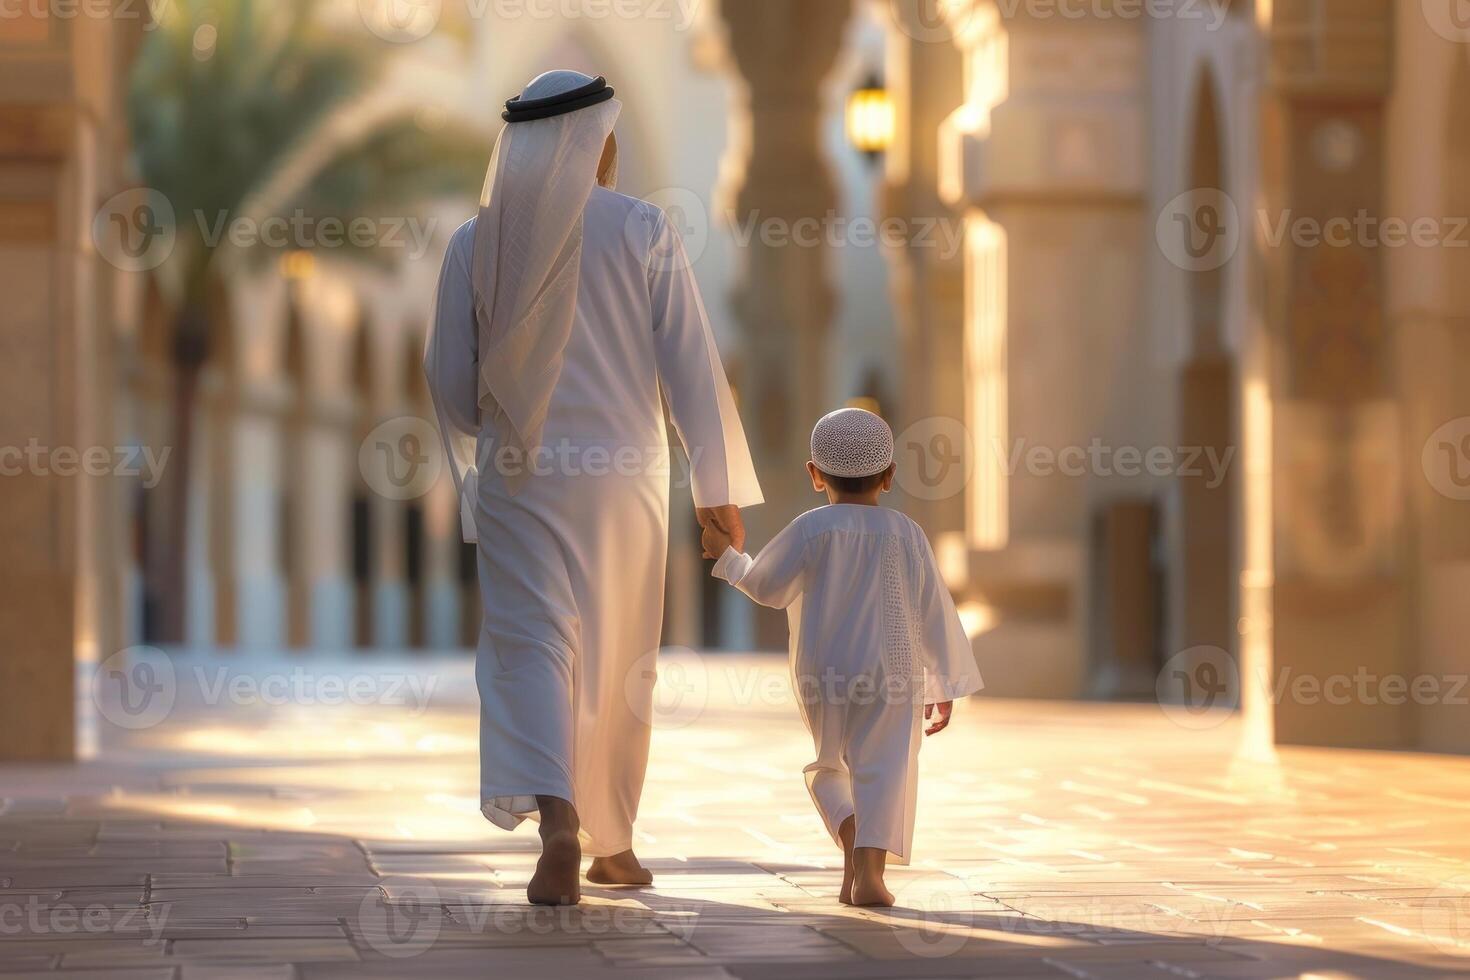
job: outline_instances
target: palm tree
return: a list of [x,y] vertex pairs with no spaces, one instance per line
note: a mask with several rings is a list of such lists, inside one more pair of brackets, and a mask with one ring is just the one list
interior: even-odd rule
[[[391,60],[365,30],[357,39],[324,24],[318,0],[175,0],[139,49],[128,93],[128,113],[139,182],[168,199],[176,217],[177,245],[156,273],[169,310],[174,368],[172,463],[158,489],[171,525],[162,539],[149,542],[145,578],[155,640],[180,643],[184,636],[185,503],[200,375],[210,355],[211,322],[223,314],[221,299],[235,274],[281,254],[263,246],[239,251],[214,233],[221,218],[334,217],[347,224],[357,217],[407,216],[409,207],[449,195],[474,195],[488,154],[487,140],[462,128],[437,124],[410,105],[383,112],[392,99],[380,87]],[[363,260],[388,262],[383,250],[343,247],[340,252]]]

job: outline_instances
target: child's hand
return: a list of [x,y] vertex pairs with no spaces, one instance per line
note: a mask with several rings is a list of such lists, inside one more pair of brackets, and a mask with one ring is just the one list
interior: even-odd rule
[[732,546],[732,540],[731,536],[712,524],[703,528],[702,539],[702,545],[705,559],[718,559],[728,547]]
[[926,736],[933,735],[944,730],[950,722],[953,705],[952,701],[945,701],[932,704],[926,704],[924,710],[924,718],[929,719],[937,713],[938,717],[931,726],[924,731]]

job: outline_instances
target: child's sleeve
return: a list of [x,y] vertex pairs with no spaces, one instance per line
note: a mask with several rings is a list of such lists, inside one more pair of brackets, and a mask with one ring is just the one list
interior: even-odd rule
[[773,608],[786,608],[801,594],[805,564],[806,543],[803,531],[794,521],[773,538],[754,559],[728,546],[715,565],[711,573],[734,586],[758,603]]
[[922,629],[925,676],[925,704],[949,701],[971,694],[983,688],[983,681],[977,666],[972,645],[959,618],[948,588],[944,582],[931,547],[921,531],[916,531],[923,560],[923,581],[919,590],[919,613]]

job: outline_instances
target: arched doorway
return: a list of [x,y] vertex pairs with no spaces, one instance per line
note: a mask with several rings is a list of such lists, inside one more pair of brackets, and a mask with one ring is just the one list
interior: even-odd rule
[[308,538],[304,524],[306,492],[302,482],[308,472],[306,453],[306,432],[309,422],[309,389],[305,329],[297,297],[288,292],[283,363],[283,373],[288,386],[288,400],[281,419],[279,506],[279,543],[277,554],[281,564],[280,573],[286,585],[286,644],[298,649],[309,645],[311,625],[311,580],[308,559]]
[[[351,504],[348,515],[353,608],[352,645],[358,649],[373,646],[372,597],[374,544],[372,534],[372,504],[370,490],[357,471],[358,457],[355,451],[349,454],[352,471],[349,478],[352,486]],[[352,367],[352,387],[356,420],[353,432],[353,447],[360,446],[366,439],[374,424],[370,328],[366,315],[359,317],[354,340]]]
[[[1238,609],[1237,502],[1239,439],[1237,428],[1237,370],[1223,331],[1226,302],[1226,267],[1187,272],[1186,354],[1179,375],[1179,442],[1184,460],[1195,460],[1177,475],[1181,538],[1177,618],[1176,651],[1201,646],[1218,647],[1236,658]],[[1209,70],[1204,71],[1195,92],[1188,184],[1197,193],[1227,189],[1218,89]]]
[[[408,614],[406,630],[406,645],[415,651],[426,647],[429,630],[429,567],[431,563],[427,501],[425,497],[414,497],[403,502],[404,513],[401,527],[403,573],[408,593]],[[421,419],[434,419],[434,414],[421,359],[425,341],[411,326],[404,328],[400,361],[405,373],[401,383],[408,414]]]

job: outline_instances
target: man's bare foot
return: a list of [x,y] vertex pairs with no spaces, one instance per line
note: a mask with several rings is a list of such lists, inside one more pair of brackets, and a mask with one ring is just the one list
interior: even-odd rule
[[592,883],[606,885],[645,886],[652,884],[653,876],[638,860],[632,849],[611,856],[594,858],[586,874],[587,879]]
[[550,797],[537,797],[541,815],[542,854],[527,888],[528,901],[538,905],[576,905],[580,900],[580,886],[579,877],[581,857],[580,843],[578,838],[579,822],[575,809],[566,801]]
[[887,852],[880,848],[859,847],[854,849],[854,872],[851,894],[852,905],[868,907],[891,907],[895,901],[893,894],[886,888],[883,878]]
[[854,874],[853,851],[853,844],[855,837],[855,817],[849,816],[839,827],[839,836],[843,849],[843,877],[839,897],[839,903],[846,905],[852,905],[852,890]]

